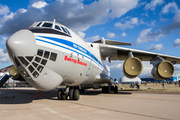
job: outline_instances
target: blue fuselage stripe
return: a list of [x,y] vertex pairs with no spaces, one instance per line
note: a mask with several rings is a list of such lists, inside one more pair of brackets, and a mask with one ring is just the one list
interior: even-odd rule
[[36,38],[36,40],[50,44],[63,48],[77,53],[83,56],[84,56],[85,53],[86,57],[93,61],[98,65],[98,63],[101,67],[105,68],[104,67],[100,61],[92,54],[87,50],[84,48],[75,43],[65,40],[57,38],[47,37],[41,36],[37,36],[40,37],[52,40],[53,41],[66,45],[75,49],[84,53],[84,54],[81,53],[76,51],[60,45],[47,41],[40,39]]

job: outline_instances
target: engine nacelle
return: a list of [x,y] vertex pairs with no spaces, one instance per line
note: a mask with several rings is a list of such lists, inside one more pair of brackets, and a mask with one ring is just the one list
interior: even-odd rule
[[164,80],[169,78],[172,77],[173,73],[174,75],[174,69],[175,71],[173,64],[171,62],[167,61],[163,61],[159,63],[154,66],[151,72],[152,77],[157,80]]
[[12,66],[10,69],[9,74],[12,75],[12,79],[17,80],[19,80],[21,77],[20,73],[19,73],[15,67],[16,66]]
[[139,58],[135,57],[128,57],[130,58],[126,59],[123,65],[123,72],[126,77],[130,78],[134,78],[138,76],[142,71],[143,66],[141,60]]

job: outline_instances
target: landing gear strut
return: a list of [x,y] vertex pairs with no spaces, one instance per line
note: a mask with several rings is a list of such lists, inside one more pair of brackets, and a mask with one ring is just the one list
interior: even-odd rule
[[76,87],[68,87],[65,89],[59,89],[57,93],[57,96],[59,100],[67,100],[67,99],[69,95],[69,99],[72,100],[79,100],[80,96],[80,92],[78,88]]

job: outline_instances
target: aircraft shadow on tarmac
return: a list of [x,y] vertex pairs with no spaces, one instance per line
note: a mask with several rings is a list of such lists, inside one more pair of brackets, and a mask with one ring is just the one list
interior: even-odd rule
[[[29,89],[17,89],[15,88],[14,90],[10,89],[6,90],[4,89],[0,89],[0,104],[23,104],[30,103],[34,101],[37,94],[38,94],[39,90],[31,89],[33,90]],[[52,90],[50,91],[46,91],[42,92],[42,93],[39,98],[38,100],[43,99],[51,99],[56,98],[57,100],[57,90]],[[13,95],[13,91],[14,93],[14,98]]]
[[[10,89],[6,90],[7,89],[0,89],[0,104],[25,104],[30,103],[36,100],[35,99],[35,98],[39,91],[34,89],[13,89],[15,90]],[[47,91],[43,91],[38,100],[45,99],[54,100],[58,100],[57,97],[57,93],[58,89],[54,89],[56,90]],[[101,90],[87,90],[83,93],[81,93],[82,97],[84,95],[92,96],[102,94],[110,94],[108,93],[101,93]],[[129,95],[133,93],[129,92],[120,91],[115,95],[125,94]],[[13,95],[13,91],[14,93],[14,98]]]
[[[111,94],[109,93],[102,93],[101,90],[86,90],[85,92],[80,95],[93,95],[106,94]],[[131,92],[123,91],[117,91],[119,92],[114,94],[128,94],[126,95],[133,94]],[[113,93],[112,92],[112,94],[113,94]]]

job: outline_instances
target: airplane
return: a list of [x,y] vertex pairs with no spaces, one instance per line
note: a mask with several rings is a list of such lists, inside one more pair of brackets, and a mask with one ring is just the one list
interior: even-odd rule
[[[107,40],[103,38],[92,43],[86,42],[81,38],[77,34],[67,27],[59,23],[55,21],[42,21],[36,22],[27,29],[20,30],[16,32],[11,36],[10,36],[6,42],[6,47],[10,58],[13,64],[13,66],[10,71],[11,75],[13,75],[13,79],[17,79],[22,76],[29,84],[39,90],[44,91],[48,91],[54,89],[60,85],[66,86],[66,89],[59,89],[57,93],[58,100],[65,100],[69,97],[70,100],[79,100],[81,90],[82,92],[86,89],[91,88],[97,89],[102,87],[102,92],[109,92],[111,87],[110,70],[108,66],[106,65],[106,61],[117,60],[125,60],[123,66],[123,72],[126,77],[130,78],[134,78],[138,76],[142,71],[143,66],[141,61],[149,61],[153,65],[152,74],[153,78],[157,80],[162,80],[170,78],[174,72],[174,64],[180,64],[180,57],[176,57],[167,55],[144,51],[122,47],[118,45],[126,45],[130,47],[131,43],[122,42],[111,40]],[[113,90],[117,93],[118,89],[116,86]],[[109,86],[100,86],[105,83]]]

